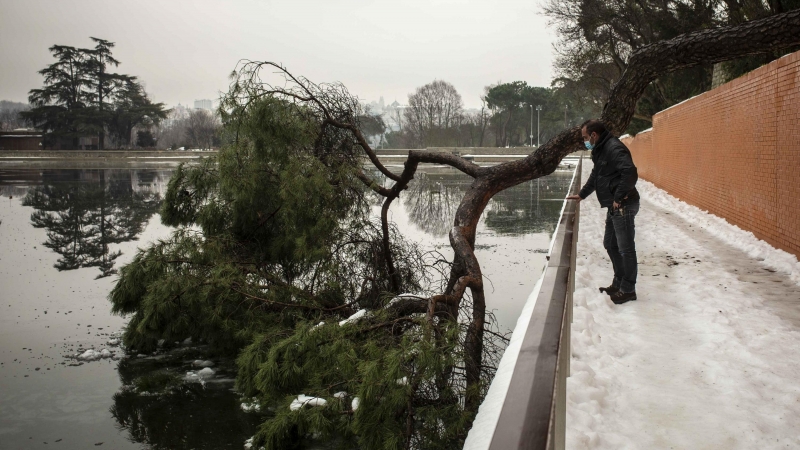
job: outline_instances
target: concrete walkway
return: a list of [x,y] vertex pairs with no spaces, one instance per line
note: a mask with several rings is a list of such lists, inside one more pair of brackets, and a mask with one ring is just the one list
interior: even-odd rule
[[[641,209],[637,219],[637,251],[639,258],[638,301],[616,306],[596,288],[611,283],[611,266],[602,244],[605,215],[594,195],[582,202],[574,314],[572,374],[568,382],[567,449],[743,449],[800,448],[800,265],[795,257],[771,247],[747,233],[670,196],[649,183],[640,181]],[[592,162],[585,161],[583,180],[587,180]]]

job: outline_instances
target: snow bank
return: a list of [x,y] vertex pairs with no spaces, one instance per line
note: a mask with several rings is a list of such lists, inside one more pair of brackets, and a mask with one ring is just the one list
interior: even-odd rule
[[214,362],[209,360],[194,360],[192,364],[193,366],[200,367],[210,367],[214,366]]
[[674,214],[678,214],[693,225],[706,230],[729,245],[742,251],[752,258],[759,260],[765,265],[772,269],[788,275],[796,283],[800,286],[800,263],[795,256],[785,251],[777,249],[766,242],[757,238],[754,234],[729,223],[724,219],[681,201],[670,195],[663,190],[656,187],[650,182],[640,180],[636,185],[642,197],[646,197],[648,201]]
[[[728,450],[800,448],[800,386],[796,380],[800,369],[800,330],[778,316],[765,299],[797,296],[797,262],[721,219],[675,199],[647,182],[638,182],[643,204],[636,219],[639,272],[637,287],[638,301],[615,306],[597,287],[608,285],[613,274],[602,243],[605,213],[592,198],[582,203],[573,315],[571,375],[567,386],[567,449],[724,449]],[[591,169],[591,162],[584,167],[586,177]],[[782,271],[771,274],[765,267]]]

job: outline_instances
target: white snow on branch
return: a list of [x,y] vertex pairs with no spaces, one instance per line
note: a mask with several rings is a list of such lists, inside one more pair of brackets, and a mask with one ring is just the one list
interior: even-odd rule
[[387,303],[386,307],[388,307],[402,300],[407,299],[417,299],[424,298],[420,296],[415,294],[409,293],[404,293],[398,295],[393,298]]
[[349,317],[339,322],[339,325],[342,326],[346,324],[353,323],[367,316],[368,315],[368,311],[366,309],[362,309],[360,310]]
[[291,402],[290,406],[290,410],[295,411],[301,408],[306,405],[311,406],[324,406],[328,403],[325,399],[318,397],[313,397],[300,394],[296,399]]

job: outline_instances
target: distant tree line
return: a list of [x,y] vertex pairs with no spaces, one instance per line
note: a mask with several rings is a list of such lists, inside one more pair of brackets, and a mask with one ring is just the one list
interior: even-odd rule
[[44,76],[44,87],[29,91],[30,110],[20,112],[19,116],[37,129],[42,129],[45,147],[73,149],[82,145],[81,138],[97,137],[97,144],[89,145],[104,150],[109,142],[116,148],[129,148],[135,143],[131,140],[135,129],[147,130],[167,118],[167,111],[162,103],[155,103],[150,100],[143,86],[135,76],[109,72],[110,67],[120,65],[112,54],[113,42],[91,37],[96,47],[89,49],[55,45],[49,49],[57,61],[38,72]]
[[[471,147],[495,146],[499,147],[535,145],[539,142],[545,142],[565,127],[598,115],[602,106],[570,90],[559,79],[550,87],[533,87],[522,81],[487,86],[481,100],[481,108],[476,111],[467,112],[464,108],[462,98],[453,85],[445,81],[436,80],[415,90],[408,98],[408,106],[391,118],[399,125],[398,129],[385,134],[384,148]],[[378,130],[365,130],[365,134],[372,134]],[[536,106],[542,107],[537,117]]]
[[20,116],[20,112],[29,110],[30,106],[25,103],[2,100],[0,103],[0,131],[8,131],[25,127],[26,123],[24,119]]
[[218,115],[203,109],[190,110],[187,117],[176,118],[163,122],[156,130],[156,136],[145,134],[142,138],[147,139],[152,138],[153,146],[158,148],[175,150],[181,148],[209,149],[219,147],[221,143],[222,124]]

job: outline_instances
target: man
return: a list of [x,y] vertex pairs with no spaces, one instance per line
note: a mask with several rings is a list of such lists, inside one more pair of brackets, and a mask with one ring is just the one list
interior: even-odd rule
[[608,208],[605,226],[604,244],[612,263],[614,276],[611,286],[600,288],[600,292],[606,292],[615,304],[621,304],[636,299],[637,260],[634,239],[635,235],[634,220],[639,208],[640,197],[635,185],[638,178],[638,173],[628,148],[609,132],[603,123],[597,120],[589,120],[582,125],[581,132],[586,148],[592,151],[591,157],[594,164],[590,177],[578,195],[566,197],[567,199],[581,201],[595,191],[601,207]]

